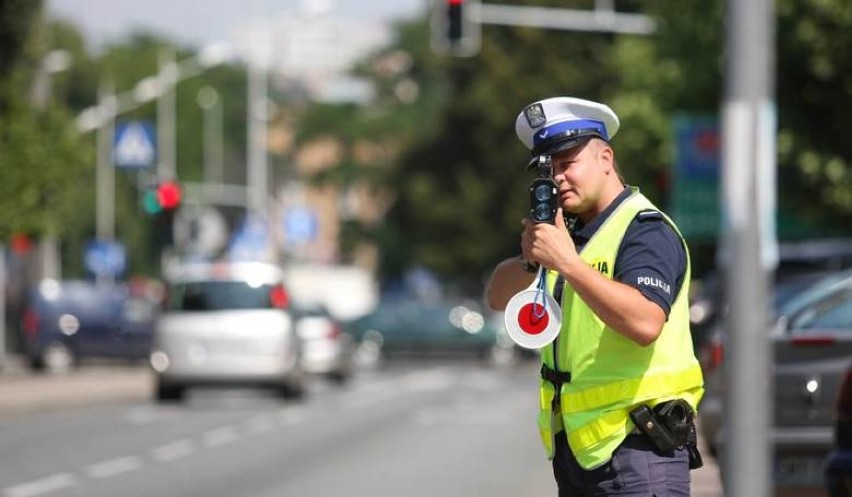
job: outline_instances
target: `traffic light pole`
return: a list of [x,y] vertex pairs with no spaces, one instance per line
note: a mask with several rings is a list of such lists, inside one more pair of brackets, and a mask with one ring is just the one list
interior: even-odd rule
[[574,31],[603,32],[639,35],[648,35],[656,31],[656,22],[649,16],[640,14],[622,13],[615,11],[614,0],[596,0],[594,10],[585,10],[492,4],[484,4],[477,0],[433,0],[431,22],[431,43],[433,51],[439,54],[466,58],[477,54],[480,48],[481,28],[483,24],[527,27]]
[[471,21],[481,24],[534,27],[538,28],[575,31],[608,32],[624,34],[649,35],[655,31],[656,25],[651,16],[615,12],[612,0],[597,0],[593,11],[584,10],[492,4],[471,5]]

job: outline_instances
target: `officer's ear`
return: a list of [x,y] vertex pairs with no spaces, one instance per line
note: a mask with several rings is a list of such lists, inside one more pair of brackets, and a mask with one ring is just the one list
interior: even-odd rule
[[599,152],[602,158],[609,163],[614,163],[614,152],[611,146],[605,141],[601,140],[599,143]]

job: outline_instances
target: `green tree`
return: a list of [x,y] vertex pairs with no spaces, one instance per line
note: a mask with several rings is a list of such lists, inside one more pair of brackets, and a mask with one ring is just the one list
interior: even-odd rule
[[60,235],[66,232],[68,225],[64,219],[73,203],[69,188],[86,169],[89,157],[75,132],[68,112],[60,106],[50,105],[43,109],[35,107],[29,97],[42,58],[46,52],[47,44],[44,38],[45,28],[41,14],[41,2],[2,0],[0,4],[0,76],[0,178],[0,240],[7,240],[12,233],[23,232],[35,235],[49,234]]
[[[667,194],[665,180],[673,160],[672,119],[678,113],[717,116],[722,105],[724,84],[724,3],[720,0],[702,0],[695,2],[641,2],[619,7],[640,10],[654,17],[659,27],[654,35],[645,37],[484,26],[482,51],[476,58],[446,61],[452,89],[438,124],[438,133],[419,140],[401,155],[394,181],[400,192],[387,228],[397,232],[385,255],[391,274],[413,264],[424,264],[450,279],[460,279],[474,289],[484,273],[498,258],[516,253],[520,218],[525,215],[527,173],[522,171],[526,157],[512,130],[515,117],[524,104],[550,95],[572,95],[606,101],[619,113],[623,127],[614,142],[622,169],[629,183],[637,185],[656,202],[665,207]],[[852,97],[847,83],[852,61],[847,48],[852,39],[852,12],[843,0],[803,2],[781,0],[777,8],[777,76],[779,207],[783,214],[795,213],[812,233],[850,234],[847,222],[852,206],[852,145],[843,137],[849,119],[842,110]],[[538,6],[590,8],[589,2],[534,2]],[[699,247],[702,264],[712,264],[712,246]],[[781,236],[793,236],[790,227],[781,222]]]
[[[419,264],[435,270],[446,279],[458,284],[461,292],[477,292],[488,269],[499,259],[517,253],[521,219],[527,215],[527,188],[534,175],[524,169],[531,156],[514,134],[514,122],[521,109],[529,103],[545,97],[568,94],[600,100],[617,80],[608,61],[616,37],[607,34],[555,31],[527,28],[484,26],[481,53],[474,58],[445,60],[450,89],[444,113],[438,119],[437,132],[409,148],[400,158],[395,178],[399,194],[388,224],[399,230],[396,239],[394,264],[386,268],[391,276],[412,265]],[[544,2],[540,1],[523,3],[542,6],[586,8],[588,2]]]

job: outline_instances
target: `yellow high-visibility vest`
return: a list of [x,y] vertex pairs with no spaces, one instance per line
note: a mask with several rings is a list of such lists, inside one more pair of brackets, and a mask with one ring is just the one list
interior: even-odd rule
[[[675,298],[668,318],[657,340],[645,348],[607,326],[566,282],[562,296],[563,322],[558,339],[542,350],[542,360],[549,368],[572,374],[570,382],[562,384],[557,412],[553,413],[553,400],[557,392],[549,381],[541,379],[539,427],[549,459],[554,455],[554,435],[564,429],[571,449],[582,468],[589,469],[605,464],[634,427],[629,417],[630,410],[640,403],[652,405],[676,398],[684,398],[695,410],[704,392],[702,373],[694,354],[689,325],[688,300],[690,273],[689,255],[687,250],[687,265],[682,285]],[[580,258],[612,280],[618,250],[628,226],[640,212],[649,210],[660,211],[634,187],[631,195],[620,204],[581,250]],[[547,276],[548,288],[552,292],[558,273],[551,270]],[[672,220],[662,215],[684,241]]]

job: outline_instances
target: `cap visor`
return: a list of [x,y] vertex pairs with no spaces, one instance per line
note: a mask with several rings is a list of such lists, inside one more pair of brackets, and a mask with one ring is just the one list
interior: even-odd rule
[[[590,134],[592,135],[577,136],[552,143],[543,144],[544,146],[532,151],[532,156],[537,156],[545,154],[551,155],[585,144],[592,138],[596,137],[600,138],[600,136],[596,134]],[[534,161],[527,167],[530,168]]]

